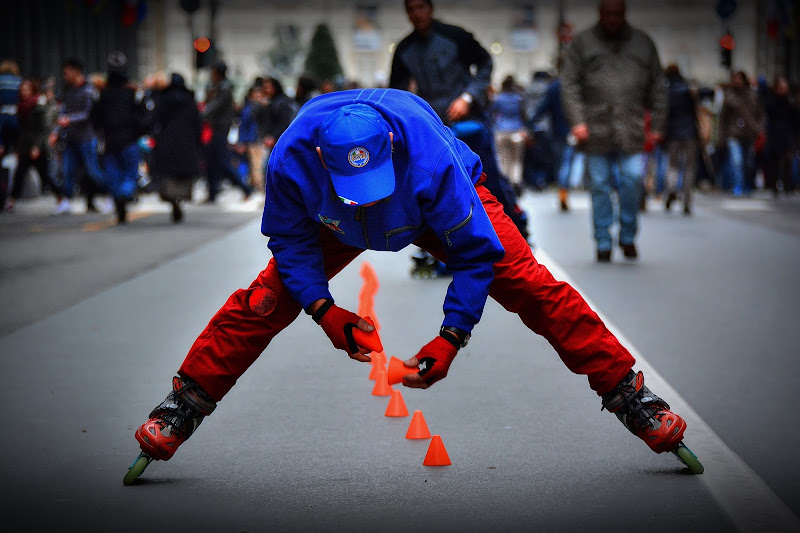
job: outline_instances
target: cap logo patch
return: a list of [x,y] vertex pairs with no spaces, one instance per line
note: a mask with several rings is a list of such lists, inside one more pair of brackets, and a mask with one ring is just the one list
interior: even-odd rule
[[350,164],[354,167],[359,168],[365,166],[369,161],[370,156],[368,151],[362,147],[356,147],[351,150],[348,155],[348,160]]

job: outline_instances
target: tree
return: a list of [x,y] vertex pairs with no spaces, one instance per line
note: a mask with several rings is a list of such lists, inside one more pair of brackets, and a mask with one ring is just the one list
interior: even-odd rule
[[343,71],[339,61],[336,46],[329,29],[326,24],[319,24],[316,28],[311,40],[309,51],[305,61],[305,71],[313,76],[320,81],[328,79],[333,80],[342,75]]

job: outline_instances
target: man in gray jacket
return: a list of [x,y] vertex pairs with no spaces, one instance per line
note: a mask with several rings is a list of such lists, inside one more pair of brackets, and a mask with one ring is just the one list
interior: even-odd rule
[[627,259],[637,259],[637,252],[634,241],[637,230],[637,219],[643,171],[644,117],[646,110],[651,112],[651,127],[655,141],[659,143],[663,136],[667,99],[662,69],[656,48],[651,38],[625,21],[625,0],[601,0],[599,8],[599,22],[594,26],[578,34],[567,53],[562,74],[562,100],[572,133],[587,156],[587,166],[591,181],[593,220],[598,262],[611,261],[612,238],[609,229],[614,221],[611,197],[612,179],[618,177],[619,217],[619,245]]

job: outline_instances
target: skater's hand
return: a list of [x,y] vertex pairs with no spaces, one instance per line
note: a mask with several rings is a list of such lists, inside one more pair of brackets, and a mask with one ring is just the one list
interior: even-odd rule
[[424,363],[424,368],[417,373],[413,373],[403,377],[403,384],[408,387],[425,389],[447,376],[449,367],[456,355],[458,350],[454,345],[440,336],[438,336],[423,347],[417,355],[404,362],[406,366],[415,368]]
[[[375,330],[374,326],[364,319],[353,313],[337,306],[330,300],[324,300],[322,304],[315,307],[312,317],[323,329],[331,341],[334,347],[346,351],[352,359],[363,362],[370,362],[371,358],[367,354],[373,351],[382,351],[382,347],[377,334],[371,335]],[[365,334],[354,333],[356,329]],[[359,342],[356,341],[355,336],[359,337]]]

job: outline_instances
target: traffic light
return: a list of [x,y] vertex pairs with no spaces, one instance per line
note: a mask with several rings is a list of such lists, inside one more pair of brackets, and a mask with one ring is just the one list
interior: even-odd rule
[[733,37],[730,33],[726,33],[723,37],[721,37],[719,42],[720,46],[721,58],[721,64],[726,68],[730,69],[732,65],[732,52],[735,47],[735,41]]
[[199,37],[194,40],[193,45],[195,52],[195,68],[200,69],[212,66],[216,60],[216,49],[213,42],[208,37]]

